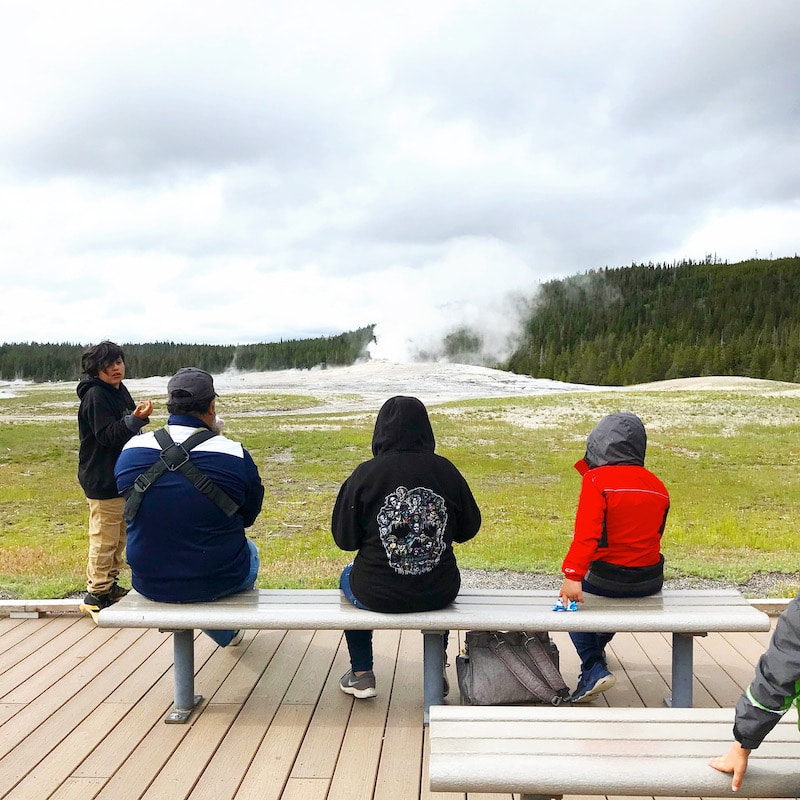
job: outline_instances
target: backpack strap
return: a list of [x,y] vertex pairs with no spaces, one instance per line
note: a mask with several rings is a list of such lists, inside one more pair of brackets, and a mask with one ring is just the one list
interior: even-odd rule
[[[506,646],[504,641],[498,637],[493,637],[490,641],[490,649],[505,665],[516,679],[534,696],[545,702],[558,705],[568,697],[569,691],[561,676],[544,649],[541,642],[535,635],[531,636],[522,631],[525,638],[524,647],[542,673],[541,677],[525,663],[513,649]],[[545,663],[545,669],[541,668]]]
[[[553,660],[550,649],[549,635],[534,633],[529,635],[525,633],[524,647],[552,689],[557,693],[565,692],[569,695],[569,690],[559,670]],[[544,640],[548,640],[546,646]]]
[[137,477],[132,486],[126,493],[126,501],[123,516],[126,522],[132,521],[138,512],[145,492],[167,471],[181,471],[197,489],[211,500],[230,518],[238,511],[239,507],[228,495],[190,461],[189,451],[203,442],[217,435],[206,428],[197,430],[181,444],[175,442],[165,427],[154,432],[156,440],[162,449],[159,457],[148,470]]

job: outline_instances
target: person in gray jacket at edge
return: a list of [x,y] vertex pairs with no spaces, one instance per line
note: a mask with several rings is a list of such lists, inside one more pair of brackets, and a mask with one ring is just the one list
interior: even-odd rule
[[725,755],[713,758],[709,763],[714,769],[733,774],[732,790],[736,792],[740,788],[747,769],[750,752],[757,748],[783,715],[800,696],[800,593],[798,593],[778,619],[770,644],[756,666],[754,679],[737,702],[733,734],[736,741]]

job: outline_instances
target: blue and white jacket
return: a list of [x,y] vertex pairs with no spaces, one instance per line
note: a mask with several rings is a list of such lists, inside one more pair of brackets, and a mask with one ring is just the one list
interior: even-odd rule
[[[213,600],[225,595],[246,580],[250,567],[250,556],[244,530],[253,524],[261,509],[264,491],[256,465],[243,445],[218,434],[190,451],[191,462],[230,496],[240,510],[229,518],[215,503],[203,494],[179,471],[164,473],[145,493],[137,515],[128,525],[127,559],[132,571],[132,586],[141,594],[153,600],[165,602],[192,602]],[[121,495],[158,459],[161,449],[152,432],[132,438],[124,447],[116,464],[115,473],[118,491]],[[170,415],[167,428],[174,441],[180,444],[199,428],[207,427],[194,415]]]

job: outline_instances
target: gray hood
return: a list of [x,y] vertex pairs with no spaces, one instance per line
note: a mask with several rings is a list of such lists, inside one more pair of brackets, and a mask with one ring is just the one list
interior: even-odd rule
[[587,438],[586,452],[584,460],[590,469],[608,465],[629,465],[644,466],[647,437],[644,426],[639,417],[632,413],[615,413],[605,417],[596,425]]

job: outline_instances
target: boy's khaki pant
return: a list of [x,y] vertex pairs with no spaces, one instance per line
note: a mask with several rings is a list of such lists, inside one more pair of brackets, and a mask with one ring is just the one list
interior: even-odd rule
[[123,514],[125,499],[121,498],[102,500],[87,498],[89,509],[89,552],[87,566],[87,591],[95,595],[107,594],[124,566],[124,558],[127,534]]

